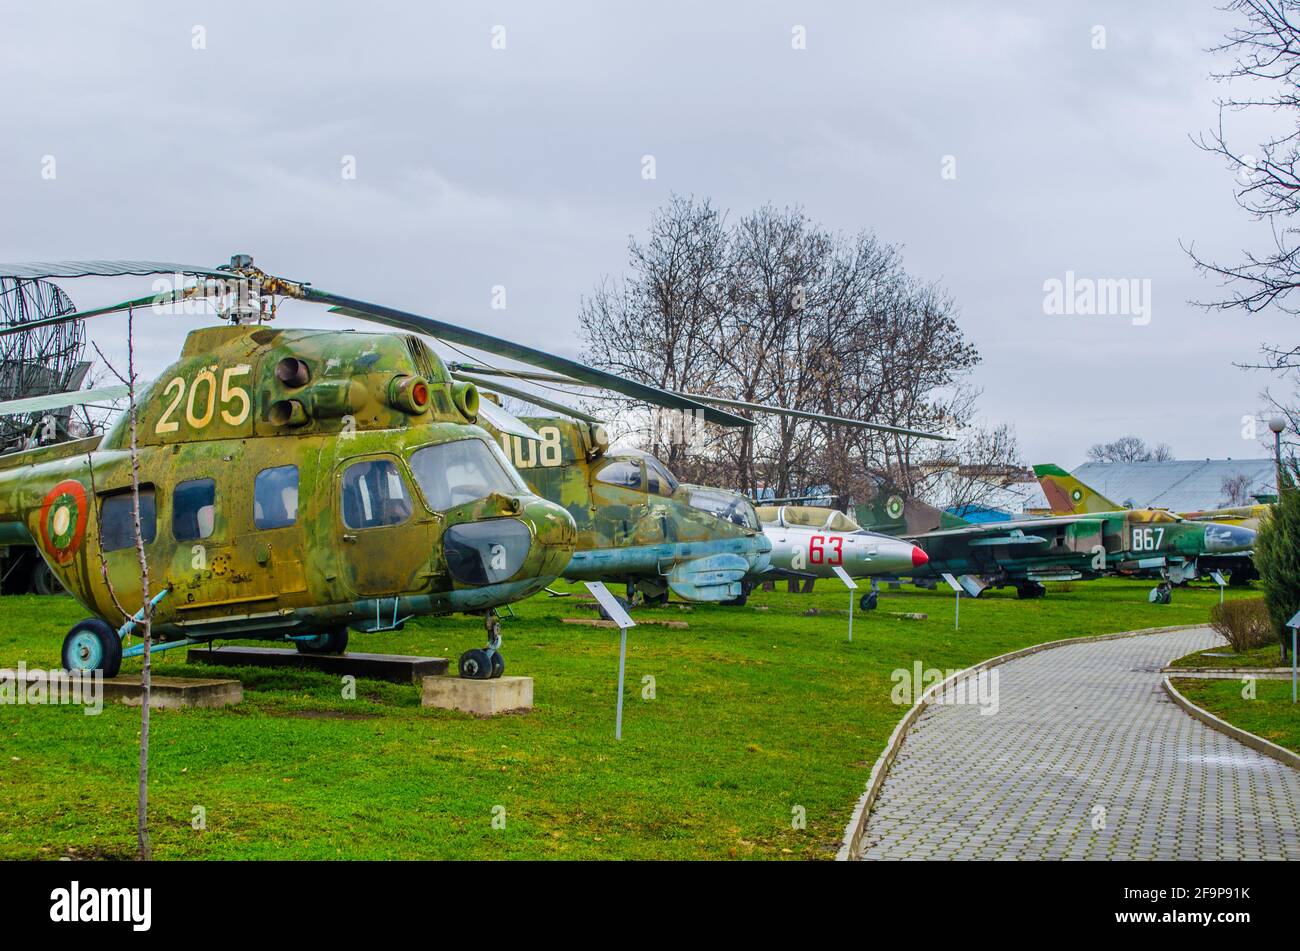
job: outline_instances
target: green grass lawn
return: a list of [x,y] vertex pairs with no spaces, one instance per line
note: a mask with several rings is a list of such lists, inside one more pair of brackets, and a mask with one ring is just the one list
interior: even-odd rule
[[1170,666],[1175,667],[1210,668],[1270,668],[1283,666],[1280,643],[1274,642],[1264,646],[1249,649],[1241,653],[1233,653],[1230,647],[1224,645],[1187,655],[1174,661]]
[[[960,633],[953,630],[953,596],[911,588],[882,594],[880,611],[856,615],[854,641],[848,644],[843,614],[803,615],[811,605],[830,612],[848,607],[846,591],[821,581],[815,594],[755,593],[746,608],[668,606],[639,615],[688,620],[687,631],[644,625],[630,632],[623,741],[613,739],[618,632],[560,623],[563,616],[594,616],[570,599],[537,598],[519,605],[504,626],[507,673],[535,676],[535,711],[488,720],[420,707],[417,688],[361,681],[356,700],[343,700],[339,679],[322,674],[188,668],[183,649],[155,658],[158,674],[240,677],[246,688],[242,705],[224,710],[155,711],[152,719],[151,818],[156,858],[831,858],[872,765],[905,708],[891,703],[892,670],[911,667],[960,668],[998,653],[1056,638],[1205,621],[1219,593],[1212,587],[1178,589],[1168,607],[1148,603],[1146,582],[1099,581],[1052,591],[1042,600],[1018,601],[1011,589],[962,602]],[[0,858],[133,855],[139,710],[109,704],[97,718],[70,707],[0,706]],[[83,612],[69,597],[0,598],[0,666],[57,667],[62,636]],[[482,643],[481,619],[412,621],[401,633],[353,636],[352,649],[449,656]],[[929,613],[924,622],[887,617],[889,611]],[[206,811],[206,830],[191,828],[195,806]],[[806,829],[791,827],[795,806],[806,812]],[[494,807],[504,807],[505,829],[493,828]],[[654,677],[655,699],[642,698],[646,677]]]
[[1187,699],[1231,724],[1300,754],[1300,705],[1291,704],[1291,680],[1255,680],[1255,699],[1243,699],[1243,683],[1239,680],[1206,680],[1179,678],[1174,680],[1174,685]]

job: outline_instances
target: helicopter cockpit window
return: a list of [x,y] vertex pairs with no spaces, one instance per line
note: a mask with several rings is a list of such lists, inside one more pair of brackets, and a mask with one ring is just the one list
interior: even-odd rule
[[426,500],[434,511],[442,511],[486,497],[494,492],[509,495],[521,492],[521,488],[507,471],[500,458],[489,445],[478,439],[466,439],[423,447],[410,456],[411,468]]
[[[102,498],[101,502],[100,525],[102,550],[106,552],[134,547],[136,543],[134,520],[134,503],[132,491],[126,491]],[[153,542],[156,536],[156,504],[153,486],[140,486],[139,501],[141,536],[145,544]]]
[[396,525],[406,521],[412,513],[412,507],[405,483],[396,465],[390,460],[379,459],[353,463],[344,473],[342,484],[342,512],[344,524],[349,528],[360,529]]
[[752,503],[745,497],[732,493],[706,489],[695,489],[690,492],[689,503],[692,507],[699,509],[746,528],[757,531],[762,529]]
[[595,476],[596,480],[603,483],[635,490],[641,490],[643,486],[640,463],[621,460],[612,460],[597,472]]
[[657,459],[651,456],[647,456],[645,462],[647,473],[647,486],[650,493],[667,497],[672,496],[678,485],[677,481],[671,472]]
[[260,471],[255,478],[254,491],[254,525],[259,530],[287,527],[295,524],[298,504],[299,472],[295,465],[268,468]]
[[213,535],[215,519],[215,481],[209,478],[181,482],[176,485],[173,491],[172,507],[173,537],[178,541],[205,539]]

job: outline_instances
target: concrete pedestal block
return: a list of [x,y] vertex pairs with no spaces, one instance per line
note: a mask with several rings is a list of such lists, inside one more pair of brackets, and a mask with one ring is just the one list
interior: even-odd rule
[[187,663],[229,666],[279,667],[322,671],[338,675],[350,675],[360,678],[377,679],[395,683],[419,684],[423,676],[445,674],[449,666],[447,658],[423,656],[393,655],[353,652],[337,655],[310,654],[291,649],[227,646],[218,648],[191,648],[187,653]]
[[510,712],[527,712],[533,708],[533,677],[506,676],[490,680],[477,680],[447,676],[425,676],[422,682],[422,706],[464,711],[484,718]]
[[[196,679],[154,676],[151,680],[150,709],[175,709],[187,707],[216,708],[234,705],[243,700],[243,688],[240,681],[228,679]],[[129,706],[140,706],[142,702],[142,687],[139,675],[127,678],[119,677],[104,681],[105,700],[112,699]]]

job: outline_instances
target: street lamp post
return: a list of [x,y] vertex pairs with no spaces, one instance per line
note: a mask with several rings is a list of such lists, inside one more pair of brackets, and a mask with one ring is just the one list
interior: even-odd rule
[[1277,492],[1278,497],[1280,501],[1282,487],[1281,433],[1285,430],[1287,421],[1285,417],[1276,414],[1269,420],[1269,427],[1275,437],[1275,468]]

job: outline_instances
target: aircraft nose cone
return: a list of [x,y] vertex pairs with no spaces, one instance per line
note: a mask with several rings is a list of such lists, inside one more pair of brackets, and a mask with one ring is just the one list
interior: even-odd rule
[[911,555],[912,559],[912,564],[914,568],[918,568],[928,563],[929,559],[925,551],[916,546],[913,546]]
[[1243,551],[1253,548],[1256,534],[1255,530],[1235,525],[1211,525],[1206,528],[1206,551]]

